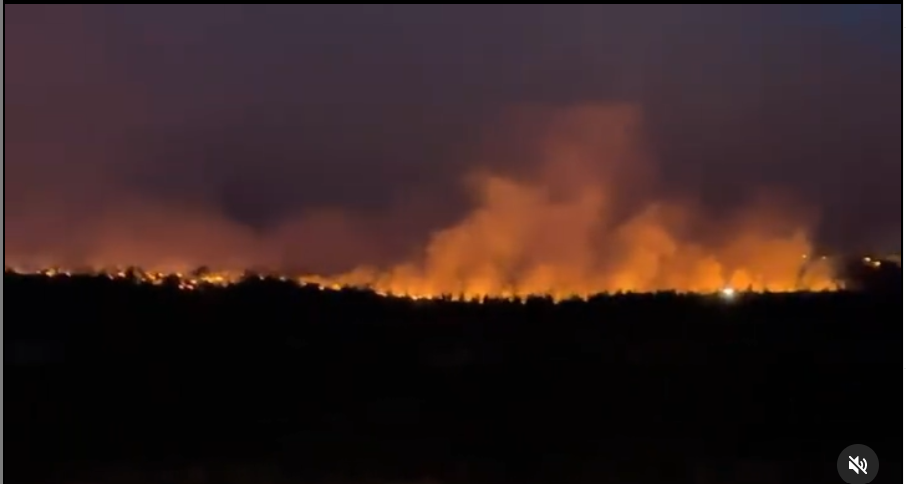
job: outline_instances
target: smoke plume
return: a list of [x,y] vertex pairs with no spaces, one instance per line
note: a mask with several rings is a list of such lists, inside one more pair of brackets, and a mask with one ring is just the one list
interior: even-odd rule
[[480,171],[467,178],[477,206],[456,224],[433,233],[425,249],[416,257],[385,272],[359,270],[339,280],[356,284],[367,284],[389,292],[417,295],[448,294],[476,297],[486,294],[519,294],[586,295],[599,292],[672,290],[715,291],[725,287],[760,290],[826,289],[833,286],[828,265],[813,262],[809,232],[815,221],[798,207],[761,198],[739,211],[729,220],[712,218],[689,198],[652,198],[658,183],[656,165],[645,149],[642,114],[637,107],[626,105],[591,105],[548,111],[546,128],[540,138],[522,138],[539,157],[532,175],[521,179]]
[[49,267],[139,266],[151,270],[187,272],[201,265],[228,270],[270,270],[411,293],[581,293],[617,290],[828,287],[830,276],[821,254],[886,254],[901,246],[901,155],[900,100],[900,7],[742,6],[659,8],[624,6],[427,7],[349,6],[222,7],[8,5],[4,9],[4,254],[6,266]]
[[[74,216],[59,205],[44,213],[26,212],[6,223],[21,234],[43,234],[35,239],[16,237],[5,248],[5,260],[28,264],[76,266],[137,265],[148,269],[185,271],[202,265],[229,270],[257,268],[287,272],[352,270],[318,275],[320,281],[372,287],[380,291],[414,295],[465,295],[550,294],[560,297],[601,292],[670,290],[715,291],[725,287],[760,290],[829,289],[833,284],[828,266],[812,260],[810,232],[817,220],[786,197],[764,195],[730,214],[704,211],[692,194],[655,197],[660,190],[656,161],[646,149],[643,113],[637,105],[590,104],[563,108],[518,109],[489,135],[492,156],[515,156],[532,169],[515,174],[488,168],[508,163],[483,163],[463,176],[463,187],[473,199],[473,208],[453,224],[412,240],[427,240],[395,263],[386,260],[407,247],[405,241],[394,244],[394,235],[420,214],[413,207],[431,207],[432,200],[417,201],[369,216],[339,209],[321,209],[295,216],[271,230],[254,231],[205,206],[168,206],[119,193],[115,202],[75,218],[82,224],[67,231],[66,220]],[[43,227],[26,226],[39,219]]]

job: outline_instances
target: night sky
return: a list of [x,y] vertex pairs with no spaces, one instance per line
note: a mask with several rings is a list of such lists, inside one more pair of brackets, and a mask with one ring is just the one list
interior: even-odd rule
[[[618,198],[631,206],[643,199],[694,199],[695,212],[719,221],[769,189],[806,213],[813,246],[828,250],[893,250],[901,241],[901,6],[263,6],[4,6],[5,255],[138,262],[166,257],[194,263],[202,256],[248,262],[263,260],[342,271],[363,263],[395,263],[424,245],[438,229],[456,225],[480,203],[469,188],[474,170],[543,185],[567,199],[576,184],[559,178],[612,177],[598,187],[639,185]],[[607,145],[574,153],[566,143],[542,141],[577,134]]]

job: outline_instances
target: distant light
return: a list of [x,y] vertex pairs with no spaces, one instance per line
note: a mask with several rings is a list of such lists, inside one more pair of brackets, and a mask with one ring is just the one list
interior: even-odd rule
[[734,297],[736,293],[734,289],[730,287],[726,287],[720,291],[721,295],[725,298],[730,299]]

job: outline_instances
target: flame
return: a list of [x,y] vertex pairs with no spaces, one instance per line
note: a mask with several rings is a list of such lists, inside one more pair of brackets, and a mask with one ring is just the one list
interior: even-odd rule
[[[373,287],[335,282],[341,280],[320,276],[305,276],[293,277],[277,275],[252,275],[256,279],[263,280],[270,279],[302,287],[314,287],[322,291],[369,290],[382,297],[410,299],[414,301],[429,300],[443,300],[482,303],[489,299],[506,301],[523,302],[532,297],[545,297],[557,302],[570,299],[585,300],[602,293],[561,291],[549,292],[518,292],[506,291],[497,293],[480,291],[453,293],[431,293],[405,290],[399,291],[377,289]],[[5,272],[22,276],[39,276],[51,279],[81,277],[103,277],[113,281],[131,281],[135,283],[162,286],[169,282],[176,288],[185,291],[193,291],[227,287],[242,283],[250,277],[247,273],[240,274],[234,271],[224,271],[201,275],[190,275],[179,273],[149,272],[139,269],[133,269],[126,271],[115,269],[86,269],[75,271],[56,268],[33,270],[6,266]],[[683,294],[717,295],[724,297],[732,297],[741,292],[771,292],[808,291],[808,289],[795,289],[774,291],[751,289],[744,291],[728,287],[713,291],[671,291]],[[828,291],[838,290],[835,286],[820,289]],[[622,290],[618,293],[634,292]]]

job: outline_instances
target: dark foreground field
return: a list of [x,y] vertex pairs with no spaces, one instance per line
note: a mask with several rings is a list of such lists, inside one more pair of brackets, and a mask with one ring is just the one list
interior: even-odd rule
[[739,297],[736,301],[666,295],[601,298],[555,305],[550,302],[466,304],[391,300],[356,292],[333,293],[264,281],[197,293],[97,279],[45,279],[4,276],[5,478],[12,482],[220,483],[267,484],[272,482],[631,483],[827,483],[838,482],[835,460],[844,447],[858,442],[874,448],[881,462],[877,483],[902,481],[902,296],[900,291]]

